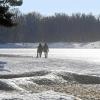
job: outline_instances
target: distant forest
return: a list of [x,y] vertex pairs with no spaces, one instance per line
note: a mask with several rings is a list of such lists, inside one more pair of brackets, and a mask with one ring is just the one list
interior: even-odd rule
[[95,16],[91,14],[81,14],[79,13],[70,15],[70,16],[66,14],[62,13],[55,13],[55,15],[51,16],[42,16],[41,14],[34,12],[33,13],[25,14],[19,14],[18,18],[17,16],[17,21],[19,24],[15,27],[10,28],[6,28],[2,26],[0,26],[0,43],[4,43],[11,42],[9,43],[22,42],[38,42],[42,41],[53,42],[84,42],[99,41],[100,39],[100,16]]

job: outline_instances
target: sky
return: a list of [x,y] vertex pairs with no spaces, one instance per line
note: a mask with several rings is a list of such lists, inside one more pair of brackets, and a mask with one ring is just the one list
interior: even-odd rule
[[52,15],[54,15],[54,13],[65,13],[71,15],[69,14],[76,13],[85,13],[87,14],[92,13],[94,15],[99,15],[100,13],[100,0],[23,0],[23,5],[20,7],[18,8],[20,9],[22,13],[37,12],[45,16]]

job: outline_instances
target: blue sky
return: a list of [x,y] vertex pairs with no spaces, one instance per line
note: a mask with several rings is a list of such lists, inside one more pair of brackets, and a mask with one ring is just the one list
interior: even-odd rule
[[20,8],[19,6],[20,10],[24,13],[33,12],[35,12],[33,11],[41,13],[43,15],[53,15],[55,12],[60,13],[64,13],[69,14],[81,12],[79,13],[87,13],[85,14],[92,13],[94,15],[99,15],[100,13],[100,0],[23,0],[23,4]]

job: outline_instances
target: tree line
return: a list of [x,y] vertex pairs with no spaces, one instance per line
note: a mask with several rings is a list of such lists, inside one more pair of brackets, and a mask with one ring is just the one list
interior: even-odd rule
[[15,27],[11,27],[10,29],[6,27],[0,26],[0,41],[1,43],[14,42],[12,43],[19,42],[38,42],[42,41],[51,42],[84,42],[99,41],[100,39],[100,16],[95,16],[91,14],[80,14],[80,13],[69,15],[62,13],[55,13],[55,15],[51,16],[43,16],[40,14],[35,12],[26,14],[21,14],[19,10],[16,10],[17,14],[17,19],[16,19],[19,24]]

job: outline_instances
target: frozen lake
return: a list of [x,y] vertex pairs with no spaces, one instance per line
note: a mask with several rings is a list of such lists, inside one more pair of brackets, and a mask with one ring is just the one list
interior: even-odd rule
[[[65,49],[59,48],[61,49],[50,49],[49,52],[49,58],[53,58],[68,59],[74,59],[83,60],[91,62],[99,63],[100,61],[100,49]],[[20,48],[22,49],[0,49],[0,54],[4,54],[15,55],[27,56],[36,57],[36,49],[26,49]]]
[[[82,100],[95,100],[96,97],[99,100],[100,96],[100,49],[64,49],[60,48],[54,49],[50,49],[49,54],[49,58],[45,60],[44,56],[44,54],[40,60],[40,58],[36,58],[36,49],[26,49],[20,48],[22,49],[0,49],[0,63],[4,63],[4,66],[1,66],[0,71],[0,100],[14,100],[14,98],[18,98],[15,100],[61,100],[62,97],[65,100],[81,100],[80,98],[82,98]],[[83,99],[83,98],[87,98],[88,99]],[[95,95],[92,94],[95,93]]]

